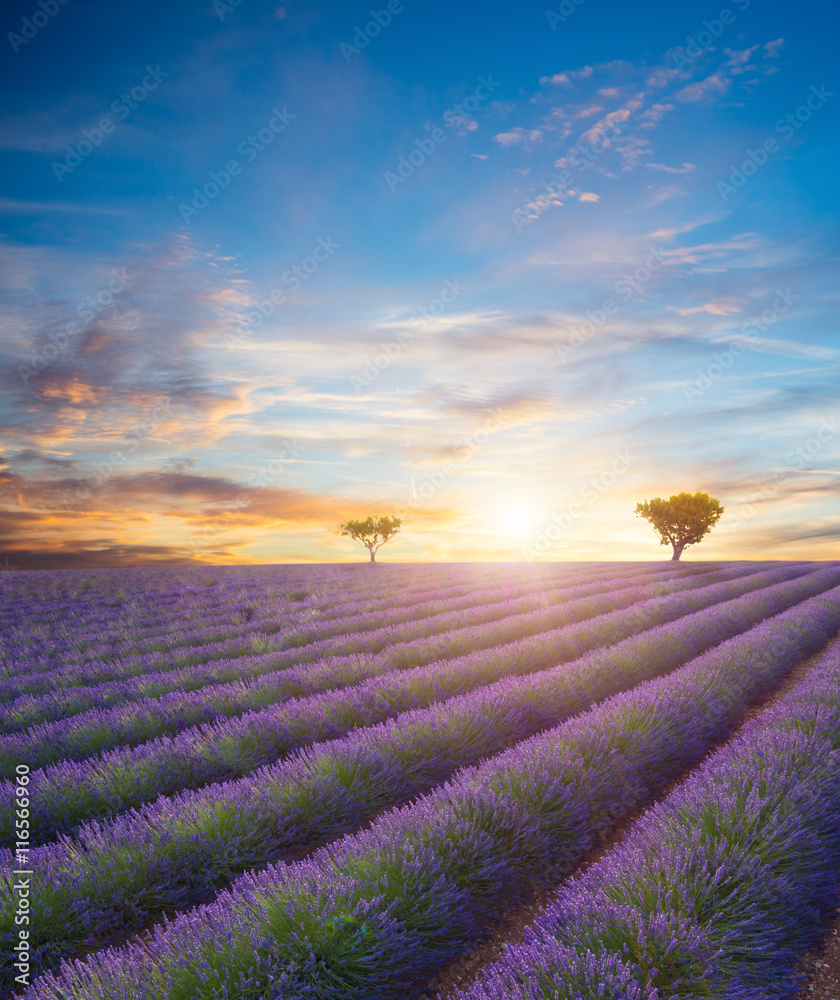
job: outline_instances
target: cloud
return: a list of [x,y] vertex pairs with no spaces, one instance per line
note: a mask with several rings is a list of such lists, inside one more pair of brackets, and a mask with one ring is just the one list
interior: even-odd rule
[[68,124],[68,115],[79,118],[78,109],[73,110],[67,107],[61,107],[53,114],[45,113],[35,114],[31,113],[25,117],[19,118],[7,117],[0,128],[0,149],[16,152],[31,152],[45,154],[57,154],[64,150],[67,144],[78,142],[81,137],[80,131],[83,126],[95,124],[93,118],[81,120],[78,126]]
[[673,104],[655,103],[638,116],[638,121],[641,126],[645,128],[652,128],[658,126],[666,114],[675,108]]
[[[187,546],[167,545],[118,544],[114,539],[105,538],[89,541],[76,538],[56,539],[46,550],[30,547],[6,547],[13,562],[21,570],[94,569],[108,569],[137,566],[172,566],[201,565],[206,561],[199,558]],[[232,551],[222,550],[227,560],[241,562]],[[217,563],[218,559],[208,558],[206,562]]]
[[594,203],[600,201],[600,196],[597,194],[589,192],[583,192],[578,196],[580,202]]
[[722,220],[727,217],[729,213],[725,212],[711,212],[680,224],[656,230],[646,234],[642,239],[649,240],[656,240],[671,239],[676,235],[692,231],[698,227]]
[[591,117],[596,114],[600,114],[603,110],[603,106],[599,104],[592,104],[580,108],[576,113],[576,117],[580,119]]
[[[732,74],[746,68],[757,46],[742,50],[726,50],[717,68],[710,73],[707,66],[699,79],[691,80],[691,74],[700,71],[699,62],[688,70],[679,71],[666,66],[654,67],[619,60],[541,77],[540,84],[569,89],[571,85],[593,84],[592,94],[550,109],[542,120],[514,127],[496,136],[498,143],[510,147],[527,143],[539,135],[539,141],[548,148],[565,143],[566,149],[552,161],[557,170],[569,170],[574,177],[581,168],[591,170],[613,180],[644,167],[655,172],[689,176],[697,172],[697,165],[687,161],[677,165],[666,164],[656,154],[652,134],[678,109],[695,103],[716,101],[727,96],[732,84]],[[566,191],[558,188],[538,195],[514,211],[534,220],[549,207],[561,204]],[[649,187],[641,203],[650,209],[673,198],[686,196],[689,191],[676,185]],[[625,97],[621,106],[603,114],[603,100],[620,98],[623,93]],[[596,120],[580,132],[580,123],[597,116]],[[549,99],[550,95],[537,95],[532,100]]]
[[126,214],[126,209],[62,202],[51,202],[4,199],[0,198],[0,211],[9,214],[37,214],[53,212],[71,212],[112,215],[119,215]]
[[675,68],[657,67],[648,73],[645,80],[645,85],[648,90],[662,89],[668,86],[681,77],[681,72]]
[[642,158],[652,155],[651,144],[648,140],[636,137],[629,136],[616,142],[615,149],[620,159],[623,172],[632,171],[642,164]]
[[[195,432],[199,422],[204,436],[230,412],[248,412],[249,383],[228,379],[222,385],[202,373],[199,359],[209,338],[220,341],[223,333],[242,316],[249,299],[226,259],[195,248],[185,237],[175,237],[168,246],[140,251],[103,276],[89,275],[82,290],[70,289],[66,297],[45,297],[38,287],[19,293],[13,307],[21,332],[20,343],[7,343],[2,350],[8,407],[14,407],[16,417],[9,428],[10,437],[42,443],[94,435],[104,426],[113,429],[144,417],[144,412],[165,398],[178,399],[182,433]],[[105,279],[109,273],[117,276],[110,285]]]
[[702,313],[709,313],[715,315],[725,315],[742,312],[742,308],[738,300],[730,296],[690,308],[682,308],[675,306],[669,306],[669,308],[684,316]]
[[642,95],[637,94],[618,109],[608,113],[581,135],[582,141],[591,145],[601,144],[608,146],[611,140],[606,137],[606,133],[614,131],[614,127],[627,122],[631,115],[642,103]]
[[739,341],[747,348],[763,353],[774,354],[787,357],[804,357],[837,362],[840,358],[840,350],[819,345],[808,344],[775,338],[734,336],[729,339]]
[[572,71],[567,71],[549,76],[541,76],[539,82],[543,85],[561,86],[571,84],[577,80],[585,80],[590,78],[593,74],[593,67],[589,65],[585,65],[580,70]]
[[[365,504],[388,502],[375,492],[365,502],[301,489],[251,485],[226,476],[201,475],[173,468],[106,476],[87,499],[79,499],[77,489],[91,480],[65,474],[79,465],[68,462],[65,468],[42,467],[40,472],[52,475],[26,479],[9,469],[0,479],[0,492],[10,504],[0,514],[0,550],[16,554],[13,561],[24,567],[93,566],[192,562],[197,553],[190,541],[198,542],[199,550],[215,546],[223,534],[235,541],[224,540],[224,548],[239,547],[266,538],[266,530],[306,530],[320,532],[339,523],[345,516],[362,516]],[[178,544],[152,544],[148,536],[160,533],[161,517],[178,523]],[[119,543],[113,538],[84,538],[108,522],[118,524],[124,537]],[[42,456],[16,455],[13,466],[43,465]],[[33,509],[8,509],[16,502]],[[37,544],[49,541],[49,552]]]
[[538,143],[542,141],[542,131],[538,129],[528,130],[518,127],[506,133],[500,133],[492,137],[504,147],[530,142]]
[[763,245],[762,241],[755,233],[746,233],[729,239],[688,247],[675,248],[665,251],[664,256],[676,264],[699,264],[712,259],[727,257],[731,251],[748,251],[756,249]]
[[729,87],[730,81],[719,73],[715,73],[701,81],[693,83],[679,91],[674,95],[676,99],[684,103],[693,103],[725,94]]
[[684,196],[686,192],[682,188],[679,184],[654,186],[650,185],[647,188],[648,193],[643,199],[642,204],[647,207],[655,207],[665,202],[674,197]]
[[758,44],[743,50],[734,50],[727,48],[723,48],[728,58],[724,65],[732,75],[738,75],[756,67],[749,65],[749,60],[752,55],[759,48]]
[[675,174],[692,174],[696,172],[697,165],[686,162],[677,167],[651,162],[645,164],[645,168],[658,172],[663,172]]

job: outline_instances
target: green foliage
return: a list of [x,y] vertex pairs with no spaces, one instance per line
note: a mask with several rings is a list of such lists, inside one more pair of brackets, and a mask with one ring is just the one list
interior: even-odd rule
[[402,519],[395,516],[386,516],[374,517],[370,516],[363,520],[349,520],[341,525],[343,536],[349,536],[359,541],[370,550],[371,563],[375,561],[375,553],[381,545],[393,538],[400,530],[402,523]]
[[693,494],[684,492],[666,499],[657,498],[637,504],[636,515],[649,521],[659,536],[662,545],[672,544],[674,551],[673,559],[677,560],[685,547],[699,542],[719,520],[724,511],[718,500],[700,492]]

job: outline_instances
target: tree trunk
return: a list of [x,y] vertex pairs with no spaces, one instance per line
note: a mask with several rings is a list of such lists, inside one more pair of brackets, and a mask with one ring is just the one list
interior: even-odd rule
[[672,543],[673,547],[673,553],[671,561],[679,561],[681,555],[685,546],[684,543]]
[[370,563],[375,563],[375,550],[372,548],[370,548]]

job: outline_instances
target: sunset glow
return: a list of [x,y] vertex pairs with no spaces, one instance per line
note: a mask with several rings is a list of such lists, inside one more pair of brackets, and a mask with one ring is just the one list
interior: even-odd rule
[[400,513],[404,529],[381,553],[389,561],[661,559],[668,555],[633,509],[640,500],[700,489],[720,499],[726,514],[692,559],[828,559],[840,557],[836,182],[837,106],[832,31],[818,31],[794,4],[737,2],[726,19],[703,5],[552,4],[496,11],[481,4],[404,3],[375,31],[368,7],[338,2],[123,4],[110,7],[73,0],[27,39],[25,3],[4,12],[7,74],[2,131],[2,420],[0,564],[25,567],[357,561],[364,553],[337,528],[347,518]]

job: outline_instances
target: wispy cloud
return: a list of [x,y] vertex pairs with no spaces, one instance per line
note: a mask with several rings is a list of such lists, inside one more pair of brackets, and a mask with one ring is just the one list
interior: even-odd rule
[[542,141],[543,134],[541,130],[537,129],[527,130],[518,127],[508,132],[500,133],[494,136],[495,141],[499,142],[502,146],[508,146],[526,143],[536,143]]
[[37,214],[57,212],[73,212],[112,215],[120,215],[128,213],[125,208],[94,205],[90,204],[47,201],[32,201],[8,199],[0,199],[0,213],[15,214]]

